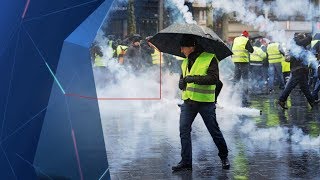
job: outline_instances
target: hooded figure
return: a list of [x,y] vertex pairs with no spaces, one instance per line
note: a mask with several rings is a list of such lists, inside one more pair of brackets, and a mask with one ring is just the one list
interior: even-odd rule
[[131,67],[134,72],[142,71],[141,70],[144,64],[143,63],[143,56],[141,46],[140,40],[141,42],[141,36],[137,34],[136,34],[131,37],[128,39],[132,41],[131,42],[130,46],[126,52],[124,56],[124,65],[129,66]]
[[315,101],[309,89],[308,82],[308,68],[307,63],[305,63],[307,60],[307,52],[306,48],[310,43],[312,38],[308,35],[303,33],[296,33],[294,39],[293,39],[295,43],[299,46],[303,47],[302,51],[298,53],[289,52],[289,54],[286,58],[290,60],[291,75],[286,85],[279,98],[278,104],[284,109],[288,109],[287,108],[285,104],[288,97],[293,89],[299,84],[301,90],[307,99],[311,107],[315,106]]

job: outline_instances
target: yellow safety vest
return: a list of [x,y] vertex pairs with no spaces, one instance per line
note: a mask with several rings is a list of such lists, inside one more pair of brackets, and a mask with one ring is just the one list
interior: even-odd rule
[[126,51],[128,48],[128,46],[120,45],[118,45],[117,48],[117,55],[119,64],[123,64],[124,62],[124,56],[126,52]]
[[161,64],[163,64],[163,62],[162,53],[156,49],[154,49],[154,53],[152,55],[151,53],[152,59],[152,63],[155,64],[160,64],[160,57],[161,59]]
[[268,45],[267,50],[268,56],[268,60],[270,64],[275,63],[282,63],[280,62],[284,61],[285,57],[280,53],[279,47],[279,43],[272,43]]
[[[186,90],[182,92],[182,99],[185,100],[190,99],[194,101],[201,102],[214,102],[215,100],[215,91],[216,85],[200,85],[193,83],[187,83]],[[188,58],[183,61],[181,66],[182,70],[183,77],[196,75],[203,76],[207,75],[207,71],[211,62],[211,61],[215,56],[215,54],[213,54],[204,52],[200,54],[200,55],[195,61],[190,71],[188,69]]]
[[250,54],[250,65],[262,65],[263,61],[266,57],[266,53],[259,47],[254,46],[254,48],[253,46],[254,52]]
[[282,68],[282,72],[290,72],[291,71],[290,66],[290,62],[284,61],[281,62]]
[[245,37],[241,36],[234,38],[234,42],[232,48],[233,55],[232,56],[232,61],[235,62],[249,62],[249,53],[245,48],[247,43],[249,39]]
[[105,64],[102,57],[96,54],[95,55],[94,66],[97,67],[105,67]]
[[128,48],[128,46],[120,45],[118,45],[117,48],[117,54],[118,58],[119,56],[123,56]]

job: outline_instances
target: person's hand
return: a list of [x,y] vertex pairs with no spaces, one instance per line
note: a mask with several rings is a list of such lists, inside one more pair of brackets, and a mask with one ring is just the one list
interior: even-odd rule
[[187,84],[186,83],[184,80],[184,78],[181,78],[179,81],[179,89],[181,90],[185,90]]
[[184,79],[185,82],[188,83],[193,83],[195,78],[194,76],[186,76]]

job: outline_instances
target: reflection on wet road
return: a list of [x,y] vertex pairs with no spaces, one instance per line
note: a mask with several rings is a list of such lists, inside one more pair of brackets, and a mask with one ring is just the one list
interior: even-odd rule
[[[179,108],[175,102],[165,101],[147,101],[138,103],[127,101],[120,102],[110,101],[99,101],[104,130],[106,146],[112,179],[216,179],[320,179],[320,108],[311,109],[307,104],[305,98],[298,94],[300,92],[293,92],[292,96],[288,99],[290,108],[284,112],[273,102],[277,95],[260,95],[256,97],[251,97],[252,109],[223,107],[217,109],[218,120],[229,148],[231,166],[231,170],[222,170],[216,148],[200,116],[197,117],[193,125],[192,133],[193,157],[193,171],[172,173],[171,166],[180,161],[179,117]],[[261,116],[259,110],[263,110]],[[296,94],[295,99],[291,98]]]

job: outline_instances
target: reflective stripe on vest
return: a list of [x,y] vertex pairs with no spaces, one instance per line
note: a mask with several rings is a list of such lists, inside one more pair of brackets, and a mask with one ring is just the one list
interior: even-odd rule
[[245,48],[247,43],[249,39],[245,37],[242,36],[234,38],[234,42],[232,48],[233,55],[232,56],[232,61],[235,62],[249,62],[249,54],[247,50]]
[[250,58],[250,65],[258,64],[262,64],[263,61],[266,57],[266,53],[259,47],[254,46],[254,48],[253,46],[254,51],[255,52],[251,53]]
[[[215,90],[216,86],[214,85],[200,85],[193,83],[187,83],[187,85],[186,90],[182,92],[182,99],[185,100],[190,99],[194,101],[201,102],[214,102],[215,100]],[[187,76],[188,75],[192,76],[195,75],[203,76],[207,75],[207,71],[211,62],[212,59],[215,58],[215,55],[210,53],[202,52],[200,55],[195,61],[190,71],[190,73],[188,69],[188,59],[184,59],[181,66],[183,77]]]
[[284,56],[280,53],[279,47],[279,43],[272,43],[270,44],[269,44],[267,48],[268,58],[269,63],[280,63],[284,60]]

